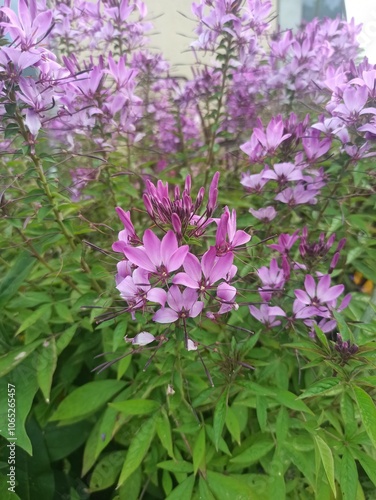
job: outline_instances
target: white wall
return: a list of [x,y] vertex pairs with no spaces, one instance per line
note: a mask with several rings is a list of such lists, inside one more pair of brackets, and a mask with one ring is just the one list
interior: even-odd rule
[[[195,35],[193,31],[195,27],[195,19],[191,11],[192,0],[144,0],[148,7],[148,17],[153,23],[155,27],[155,34],[151,36],[151,44],[162,51],[165,56],[173,65],[173,72],[176,74],[190,74],[189,65],[193,63],[195,59],[193,53],[189,49],[190,43],[195,39]],[[277,11],[277,0],[272,0],[274,6],[272,12],[275,15]]]

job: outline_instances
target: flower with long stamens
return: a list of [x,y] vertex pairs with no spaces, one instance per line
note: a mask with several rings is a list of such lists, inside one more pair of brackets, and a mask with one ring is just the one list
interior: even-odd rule
[[237,247],[247,243],[251,240],[251,236],[242,230],[237,230],[236,215],[236,211],[234,208],[231,213],[226,205],[224,212],[219,221],[216,236],[216,243],[217,255],[220,256],[232,251]]
[[325,318],[331,318],[330,307],[335,306],[336,300],[344,290],[344,285],[336,285],[330,288],[331,280],[330,275],[325,275],[319,278],[318,284],[316,284],[315,280],[311,275],[307,275],[304,282],[305,290],[298,289],[294,292],[297,299],[299,301],[306,306],[314,307],[316,310],[316,315]]
[[135,265],[149,272],[154,277],[158,278],[161,282],[166,283],[170,273],[180,268],[184,261],[189,250],[189,245],[178,246],[177,238],[172,230],[168,231],[161,241],[150,229],[145,231],[143,239],[143,246],[137,247],[126,247],[123,251],[128,260]]
[[153,319],[155,322],[162,323],[171,323],[180,319],[184,320],[188,318],[195,318],[200,314],[204,306],[204,303],[198,300],[198,294],[196,290],[188,288],[186,288],[182,293],[177,285],[172,285],[169,290],[167,296],[167,302],[169,307],[165,307],[159,310],[154,314]]
[[200,295],[204,295],[208,289],[213,288],[214,284],[221,279],[225,279],[227,274],[230,272],[232,266],[234,255],[230,252],[222,257],[217,257],[216,247],[212,247],[202,256],[201,264],[197,257],[190,253],[187,254],[183,265],[185,272],[183,273],[178,273],[173,279],[173,284],[182,285],[197,290]]

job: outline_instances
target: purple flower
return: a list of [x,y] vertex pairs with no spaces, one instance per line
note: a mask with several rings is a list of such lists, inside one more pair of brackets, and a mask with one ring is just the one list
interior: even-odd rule
[[301,204],[305,204],[307,203],[312,204],[316,204],[318,200],[314,197],[318,194],[318,190],[306,190],[303,185],[299,184],[293,188],[287,188],[278,194],[274,199],[283,203],[287,204],[292,207]]
[[147,271],[139,268],[134,270],[132,276],[126,276],[116,287],[119,291],[122,298],[127,301],[129,308],[132,312],[137,309],[144,308],[148,301],[154,302],[164,306],[166,301],[167,295],[164,289],[158,288],[152,288],[149,281]]
[[294,244],[299,238],[299,230],[296,230],[292,235],[286,234],[281,234],[278,239],[278,244],[272,244],[268,245],[268,247],[279,252],[281,254],[288,254]]
[[330,287],[331,280],[330,275],[325,275],[320,278],[317,286],[314,279],[311,275],[307,275],[304,282],[305,290],[295,290],[295,295],[300,302],[306,306],[310,306],[316,308],[316,315],[325,318],[330,318],[331,316],[329,308],[336,305],[336,300],[344,290],[344,285],[337,285]]
[[332,112],[335,116],[338,116],[348,123],[356,123],[361,115],[366,114],[376,114],[376,108],[364,108],[368,99],[368,89],[366,86],[354,87],[349,86],[344,90],[343,95],[343,103],[339,104]]
[[24,0],[19,0],[18,5],[18,17],[13,10],[7,7],[4,7],[0,10],[5,13],[9,20],[9,22],[2,22],[1,25],[7,28],[7,31],[14,40],[21,44],[22,51],[27,51],[39,42],[38,41],[47,33],[51,25],[52,19],[52,10],[45,10],[43,13],[37,14],[37,5],[36,0],[30,0],[27,2]]
[[281,324],[282,321],[276,320],[276,316],[286,316],[285,312],[279,307],[275,306],[269,306],[266,304],[262,304],[259,309],[252,305],[249,306],[250,314],[255,317],[259,321],[264,324],[269,328],[277,326]]
[[273,165],[273,170],[269,169],[263,172],[263,178],[272,180],[276,180],[280,185],[284,184],[289,181],[298,181],[304,179],[301,170],[297,166],[292,163],[282,163]]
[[212,247],[203,255],[201,264],[194,254],[188,253],[184,261],[183,268],[184,266],[185,273],[178,273],[173,279],[173,284],[178,285],[182,285],[197,290],[200,295],[203,295],[208,289],[212,288],[215,283],[221,279],[225,279],[227,275],[230,271],[232,266],[234,256],[230,251],[222,257],[217,257],[216,251],[216,247]]
[[233,250],[238,246],[243,245],[251,240],[251,236],[242,230],[237,230],[236,217],[236,211],[234,208],[230,214],[230,211],[226,205],[224,212],[219,221],[216,236],[216,247],[218,256],[223,255]]
[[198,296],[197,291],[189,288],[187,288],[181,293],[177,285],[172,285],[167,295],[167,301],[169,308],[165,307],[157,311],[153,317],[153,321],[160,323],[171,323],[180,319],[184,320],[189,317],[194,318],[200,314],[205,303],[198,301]]
[[168,231],[161,241],[150,229],[145,231],[143,239],[143,246],[139,247],[125,247],[123,250],[125,255],[131,263],[149,272],[163,282],[166,282],[170,273],[181,267],[189,250],[189,246],[185,245],[178,247],[177,239],[173,231]]
[[154,341],[155,339],[154,335],[151,334],[145,331],[139,333],[133,338],[128,338],[126,335],[124,338],[125,342],[131,343],[134,345],[144,346]]
[[283,134],[284,129],[284,125],[283,120],[281,115],[276,116],[278,117],[273,117],[267,126],[265,131],[261,128],[255,127],[253,133],[256,137],[265,150],[269,155],[273,155],[280,144],[285,140],[292,136],[289,134]]
[[276,210],[271,206],[267,207],[266,207],[256,210],[250,208],[249,211],[254,217],[260,220],[265,223],[272,221],[276,216],[277,214]]
[[124,226],[124,230],[120,231],[118,235],[119,240],[113,243],[112,247],[113,251],[123,253],[124,249],[130,245],[137,245],[141,244],[141,241],[136,234],[133,224],[130,217],[130,211],[125,212],[121,207],[116,207],[116,211],[120,219]]
[[259,290],[260,295],[264,301],[269,301],[272,297],[274,291],[280,291],[283,287],[285,283],[286,278],[283,269],[280,269],[276,259],[272,259],[270,263],[270,268],[264,266],[257,270],[257,273],[262,283],[262,287]]
[[240,182],[246,189],[249,193],[261,193],[262,189],[269,180],[264,177],[265,169],[263,171],[257,174],[250,174],[248,171],[246,174],[242,173],[242,178]]

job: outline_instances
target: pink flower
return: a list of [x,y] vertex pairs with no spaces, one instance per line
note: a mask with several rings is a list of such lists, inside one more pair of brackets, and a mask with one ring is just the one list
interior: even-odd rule
[[169,308],[165,307],[157,311],[153,317],[153,321],[160,323],[171,323],[180,319],[184,320],[189,317],[194,318],[200,314],[205,303],[198,301],[198,296],[197,291],[189,288],[186,288],[183,293],[181,293],[178,286],[172,285],[167,295],[167,301]]
[[123,251],[129,261],[159,278],[162,282],[166,282],[170,273],[181,267],[189,250],[189,245],[184,245],[178,248],[177,238],[172,230],[168,231],[161,241],[150,229],[145,231],[143,239],[143,246],[139,247],[126,247]]
[[226,205],[224,212],[219,221],[216,236],[216,247],[218,256],[223,255],[231,251],[236,247],[243,245],[250,241],[251,236],[244,231],[240,230],[237,230],[236,219],[236,211],[234,208],[231,213]]
[[270,300],[274,291],[278,291],[282,289],[285,283],[285,274],[283,269],[279,268],[278,264],[276,259],[272,259],[270,263],[270,268],[264,266],[257,270],[257,273],[262,283],[262,287],[258,289],[260,294],[263,300],[268,301]]
[[295,290],[295,295],[300,302],[306,306],[310,306],[316,308],[316,315],[326,318],[330,318],[331,316],[329,309],[336,304],[336,300],[344,290],[344,285],[337,285],[330,287],[331,280],[330,275],[325,275],[320,278],[317,286],[314,279],[311,275],[307,275],[304,282],[305,290]]
[[208,289],[212,288],[215,283],[221,279],[225,279],[227,274],[230,272],[232,265],[234,256],[230,251],[222,257],[217,257],[216,251],[216,247],[212,247],[203,255],[201,263],[199,261],[197,257],[190,253],[187,254],[183,266],[186,273],[178,273],[173,279],[173,284],[182,285],[197,290],[200,294],[204,294]]
[[112,247],[113,251],[123,253],[124,249],[130,245],[139,245],[141,242],[137,235],[136,235],[134,227],[130,217],[130,211],[125,212],[121,207],[116,207],[116,211],[120,219],[124,226],[124,230],[120,231],[118,235],[119,240],[113,243]]
[[277,213],[274,207],[270,206],[269,207],[265,207],[257,210],[250,208],[249,211],[254,217],[266,223],[271,221],[276,217]]
[[275,306],[269,306],[266,304],[262,304],[259,309],[252,305],[249,306],[250,314],[255,317],[259,321],[264,324],[269,328],[277,326],[281,324],[282,321],[276,320],[276,316],[286,316],[285,312],[279,307]]
[[128,338],[126,335],[124,338],[125,342],[131,343],[134,345],[138,345],[143,346],[148,344],[154,341],[155,339],[154,335],[151,334],[147,332],[144,331],[139,333],[133,338]]
[[307,203],[312,204],[316,204],[318,200],[314,197],[318,194],[318,190],[306,190],[303,185],[299,184],[293,188],[287,188],[278,194],[274,199],[283,203],[287,204],[292,207],[301,204],[305,204]]
[[276,180],[280,184],[284,184],[289,181],[293,181],[302,180],[303,176],[301,170],[292,163],[281,163],[273,165],[273,170],[269,169],[263,173],[263,178],[272,180]]

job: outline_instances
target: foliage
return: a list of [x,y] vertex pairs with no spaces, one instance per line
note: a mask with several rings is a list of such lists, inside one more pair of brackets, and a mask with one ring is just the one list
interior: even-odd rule
[[[193,49],[211,54],[211,65],[198,64],[187,82],[172,76],[162,55],[147,51],[147,9],[142,1],[54,2],[48,11],[44,2],[20,0],[18,16],[7,7],[2,9],[0,60],[2,140],[1,173],[1,333],[0,380],[2,395],[15,386],[16,416],[16,493],[19,498],[216,499],[371,498],[376,484],[375,334],[375,210],[375,94],[376,66],[356,59],[358,26],[338,20],[313,21],[295,33],[269,33],[270,5],[267,1],[214,0],[192,4],[197,21]],[[3,404],[0,423],[2,467],[0,474],[0,497],[8,498],[9,413]]]

